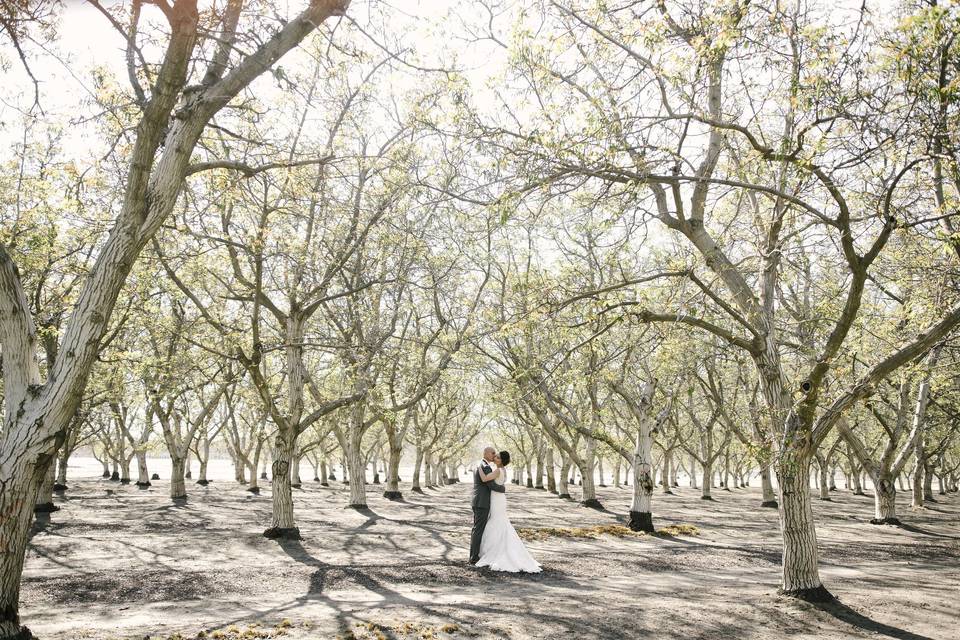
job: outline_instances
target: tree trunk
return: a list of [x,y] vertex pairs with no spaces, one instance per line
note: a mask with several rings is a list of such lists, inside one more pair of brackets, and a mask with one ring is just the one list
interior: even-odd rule
[[603,458],[597,458],[597,465],[599,480],[598,486],[602,487],[606,487],[604,476],[603,462]]
[[708,459],[702,466],[701,500],[713,500],[711,493],[712,477],[712,461]]
[[911,506],[914,508],[922,508],[924,504],[923,485],[923,473],[924,469],[923,458],[923,446],[919,442],[915,449],[915,464],[913,474],[911,492],[912,490],[912,502]]
[[363,459],[360,436],[354,429],[350,439],[347,454],[347,460],[350,479],[349,506],[356,509],[367,509],[365,483],[366,485],[366,464]]
[[933,475],[933,470],[931,466],[925,465],[924,471],[923,490],[923,497],[925,502],[936,502],[933,495],[932,485]]
[[55,491],[62,492],[67,490],[67,475],[69,459],[72,452],[72,450],[64,445],[61,449],[58,457],[57,468],[57,474],[54,489]]
[[53,502],[53,495],[55,480],[55,469],[52,457],[43,476],[40,483],[35,497],[34,508],[34,513],[49,513],[60,510]]
[[273,451],[271,495],[272,499],[272,515],[271,526],[263,532],[263,536],[272,539],[287,539],[298,540],[302,539],[300,532],[295,523],[291,479],[291,468],[296,447],[297,434],[295,428],[278,425]]
[[328,469],[327,462],[326,458],[321,458],[320,463],[320,469],[319,474],[320,482],[321,486],[329,486],[328,477]]
[[419,493],[423,492],[420,483],[420,478],[424,455],[423,450],[417,446],[415,456],[415,462],[411,482],[411,491]]
[[819,458],[818,462],[819,484],[819,499],[825,501],[831,501],[831,498],[829,494],[829,487],[828,466],[825,460]]
[[811,455],[787,450],[781,453],[777,465],[777,474],[779,482],[779,515],[783,539],[782,582],[780,591],[785,594],[816,602],[833,600],[832,595],[822,586],[818,571],[818,550],[811,503],[809,480]]
[[388,499],[393,500],[402,500],[402,494],[399,488],[399,468],[401,460],[402,448],[391,446],[389,450],[386,475],[386,486],[383,496]]
[[541,450],[538,454],[536,460],[536,475],[534,483],[534,487],[537,489],[544,489],[544,469],[545,461],[544,452]]
[[652,443],[651,422],[645,410],[650,404],[646,404],[639,410],[645,413],[638,416],[639,430],[635,447],[633,465],[634,486],[633,491],[633,499],[630,510],[630,519],[629,526],[631,530],[653,533],[654,529],[652,521],[652,496],[654,488],[654,479],[652,465]]
[[176,453],[171,452],[171,459],[170,496],[172,500],[179,501],[186,501],[187,497],[185,482],[185,471],[186,463],[183,456]]
[[875,518],[871,520],[871,524],[892,524],[897,525],[901,524],[896,513],[896,485],[891,476],[887,475],[882,475],[874,480],[875,490]]
[[773,486],[771,475],[771,467],[768,463],[766,466],[761,467],[760,474],[761,478],[762,498],[761,507],[772,508],[778,508],[779,506]]
[[696,468],[696,459],[692,456],[690,457],[689,478],[689,484],[690,488],[694,489],[698,489],[697,477]]
[[586,440],[586,452],[582,464],[579,468],[581,479],[581,504],[591,508],[602,509],[602,505],[596,497],[595,481],[594,476],[594,466],[596,459],[596,440],[589,436]]
[[150,477],[147,465],[146,451],[139,447],[138,446],[136,453],[138,472],[138,480],[136,484],[139,488],[146,488],[151,486]]
[[554,458],[554,452],[552,447],[548,447],[545,456],[545,462],[547,486],[548,492],[556,494],[558,491],[555,473]]
[[569,457],[565,455],[561,455],[561,463],[559,475],[558,497],[563,498],[570,498],[568,477],[570,472],[570,461]]
[[264,438],[259,438],[254,449],[253,456],[248,469],[250,478],[247,491],[254,494],[260,494],[259,481],[259,476],[258,474],[260,458],[262,454]]
[[534,486],[531,469],[531,461],[528,459],[525,466],[526,480],[526,488],[533,488]]
[[191,462],[191,457],[188,452],[184,458],[185,471],[184,476],[187,479],[192,479]]
[[661,483],[662,487],[661,492],[663,494],[672,494],[671,487],[671,467],[673,463],[672,458],[672,451],[665,451],[662,463],[661,472]]
[[26,629],[20,626],[18,612],[20,583],[28,535],[33,515],[34,499],[45,470],[28,467],[26,461],[21,458],[14,461],[14,465],[3,469],[5,477],[0,478],[0,483],[4,488],[0,493],[0,512],[6,517],[0,518],[0,638],[27,639],[32,637]]

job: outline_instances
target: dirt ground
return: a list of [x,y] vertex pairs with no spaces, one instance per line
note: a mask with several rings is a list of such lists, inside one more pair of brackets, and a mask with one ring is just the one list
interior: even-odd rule
[[[270,519],[270,492],[256,498],[232,482],[218,480],[205,488],[190,484],[187,505],[172,505],[163,480],[147,491],[99,479],[73,480],[58,512],[37,523],[28,549],[21,600],[22,620],[42,639],[175,638],[587,638],[888,638],[956,640],[960,634],[960,495],[941,496],[929,508],[915,513],[902,495],[898,507],[907,528],[869,525],[873,499],[838,490],[830,503],[815,500],[821,555],[821,576],[841,603],[822,608],[776,595],[780,552],[776,510],[759,508],[760,489],[715,490],[715,502],[701,501],[698,491],[684,487],[674,496],[655,496],[654,525],[693,524],[701,530],[698,536],[572,540],[553,537],[528,544],[545,569],[538,575],[497,575],[466,565],[471,515],[467,482],[415,495],[405,490],[405,502],[389,502],[378,495],[381,487],[369,485],[369,511],[345,508],[347,493],[339,481],[326,488],[310,482],[295,494],[297,519],[305,540],[280,544],[260,536]],[[598,495],[609,511],[591,510],[542,491],[509,485],[507,500],[517,527],[579,527],[622,522],[629,507],[630,489],[601,488]]]

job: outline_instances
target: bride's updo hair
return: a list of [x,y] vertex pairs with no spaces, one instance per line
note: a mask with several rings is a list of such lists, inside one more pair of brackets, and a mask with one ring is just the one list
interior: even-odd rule
[[509,451],[502,451],[498,453],[499,457],[503,466],[507,466],[510,462],[511,457]]

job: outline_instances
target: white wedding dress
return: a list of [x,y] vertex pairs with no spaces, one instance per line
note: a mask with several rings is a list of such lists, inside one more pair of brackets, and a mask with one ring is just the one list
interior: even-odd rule
[[[490,567],[493,571],[537,573],[541,571],[541,566],[528,551],[507,516],[505,493],[491,492],[490,511],[481,542],[480,557],[476,567]],[[505,473],[501,468],[501,472],[495,481],[502,486],[505,482]]]

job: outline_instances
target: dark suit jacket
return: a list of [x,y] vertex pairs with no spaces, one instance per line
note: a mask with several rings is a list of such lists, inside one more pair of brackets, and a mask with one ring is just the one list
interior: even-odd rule
[[484,482],[480,476],[480,469],[482,464],[485,473],[490,474],[493,470],[493,465],[483,460],[474,472],[474,481],[472,505],[472,509],[489,509],[491,491],[495,491],[505,493],[505,487],[498,484],[495,479]]

